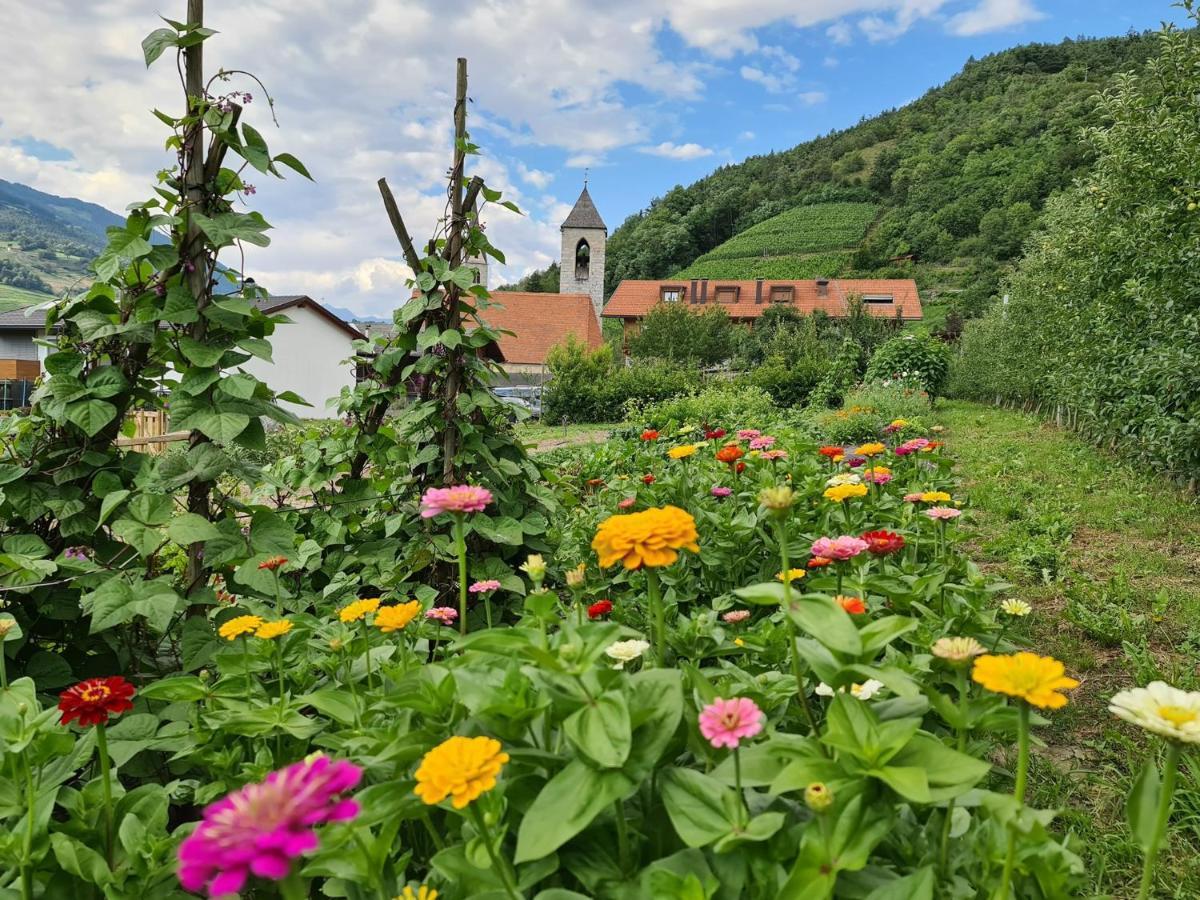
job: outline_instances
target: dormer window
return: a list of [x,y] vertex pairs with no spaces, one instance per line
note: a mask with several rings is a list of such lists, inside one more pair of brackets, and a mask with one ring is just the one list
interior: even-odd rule
[[665,285],[660,288],[660,300],[663,302],[680,302],[685,296],[685,288],[681,285]]
[[772,286],[770,290],[770,303],[792,303],[794,296],[794,290],[792,286]]
[[737,304],[740,286],[717,286],[715,289],[715,299],[717,303]]
[[863,295],[863,303],[871,305],[891,305],[894,301],[893,295]]

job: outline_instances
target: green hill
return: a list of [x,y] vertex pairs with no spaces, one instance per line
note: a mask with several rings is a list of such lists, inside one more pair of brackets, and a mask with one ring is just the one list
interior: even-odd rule
[[839,274],[850,264],[852,252],[859,247],[878,211],[878,206],[870,203],[823,203],[795,207],[750,227],[698,258],[674,277],[685,278],[746,278],[755,277],[785,279],[829,277]]
[[[1159,46],[1152,33],[1026,45],[968,62],[958,75],[910,104],[792,148],[723,167],[690,186],[676,187],[624,222],[609,238],[605,284],[609,293],[624,278],[664,278],[680,272],[713,277],[799,277],[824,273],[840,263],[842,275],[901,275],[916,277],[935,317],[937,304],[952,301],[970,315],[992,295],[1000,273],[1020,252],[1024,240],[1040,218],[1045,201],[1087,170],[1094,156],[1083,131],[1100,123],[1094,96],[1114,84],[1119,73],[1140,69]],[[858,246],[847,235],[830,239],[840,246],[805,250],[810,218],[829,202],[876,210],[875,220]],[[780,228],[771,247],[767,231],[790,221],[798,234]],[[898,267],[890,260],[909,256],[915,261]],[[790,210],[795,219],[775,219]]]

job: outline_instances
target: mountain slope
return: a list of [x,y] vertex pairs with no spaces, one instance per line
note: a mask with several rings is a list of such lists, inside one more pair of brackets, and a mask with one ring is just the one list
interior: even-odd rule
[[843,275],[892,273],[891,258],[909,256],[917,262],[902,269],[929,289],[931,282],[947,295],[959,291],[968,314],[991,294],[999,268],[1015,257],[1040,216],[1045,200],[1086,170],[1092,158],[1082,132],[1085,127],[1100,124],[1093,96],[1114,84],[1118,73],[1139,69],[1158,46],[1153,34],[1021,46],[967,63],[958,75],[912,103],[783,152],[755,157],[720,169],[688,187],[676,187],[627,220],[611,236],[607,251],[606,287],[609,292],[624,278],[662,278],[684,269],[735,236],[795,206],[832,201],[872,203],[880,207],[879,217]]

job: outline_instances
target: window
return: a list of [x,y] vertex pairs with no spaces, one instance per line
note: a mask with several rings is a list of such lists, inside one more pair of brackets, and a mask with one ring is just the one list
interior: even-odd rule
[[876,305],[889,305],[893,303],[893,295],[863,295],[863,301],[865,304]]
[[717,286],[715,289],[715,301],[718,303],[726,303],[730,304],[737,303],[740,287],[738,286]]
[[770,303],[792,303],[793,299],[793,287],[789,286],[773,286],[770,290]]
[[576,280],[585,281],[589,280],[590,260],[590,246],[586,239],[580,239],[576,245],[575,254],[575,276]]
[[824,297],[828,296],[828,289],[829,281],[826,279],[818,279],[816,282],[818,297]]
[[660,289],[660,299],[664,302],[678,302],[684,298],[685,294],[685,290],[684,286],[673,285],[669,286],[662,286]]

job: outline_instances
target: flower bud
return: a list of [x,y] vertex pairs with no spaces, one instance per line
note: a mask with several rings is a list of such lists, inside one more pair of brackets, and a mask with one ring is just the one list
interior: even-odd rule
[[777,486],[779,487],[768,488],[761,491],[758,498],[761,505],[768,510],[775,512],[782,512],[790,509],[795,499],[793,488],[786,486]]
[[527,558],[526,562],[519,567],[523,571],[527,574],[537,588],[540,588],[546,572],[546,567],[544,559],[540,554],[530,554]]
[[9,618],[0,619],[0,639],[3,639],[17,624],[15,619]]
[[572,569],[567,571],[566,576],[566,582],[569,588],[575,589],[582,586],[585,580],[586,563],[581,563]]
[[339,638],[332,638],[329,642],[330,649],[335,652],[340,652],[344,646],[343,640]]
[[825,812],[832,806],[834,798],[827,785],[821,782],[814,782],[809,784],[805,790],[804,796],[805,802],[809,809],[817,813]]
[[559,654],[562,659],[569,662],[577,659],[581,648],[577,644],[571,643],[565,643],[560,646],[559,650]]

